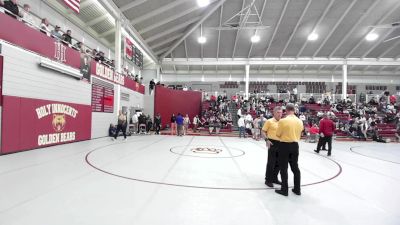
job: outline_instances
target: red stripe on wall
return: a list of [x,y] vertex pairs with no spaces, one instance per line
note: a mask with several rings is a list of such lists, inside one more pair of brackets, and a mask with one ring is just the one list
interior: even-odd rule
[[155,92],[154,113],[154,117],[160,112],[163,128],[167,124],[169,124],[172,113],[176,115],[179,113],[183,114],[183,116],[188,113],[191,123],[195,115],[200,115],[201,109],[201,105],[202,93],[198,91],[188,91],[174,90],[160,86],[156,86]]

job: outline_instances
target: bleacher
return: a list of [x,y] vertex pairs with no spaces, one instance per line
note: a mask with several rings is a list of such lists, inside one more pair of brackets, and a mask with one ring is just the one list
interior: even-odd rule
[[377,128],[378,136],[380,136],[385,139],[389,139],[388,138],[392,139],[392,140],[396,138],[396,125],[394,124],[377,124]]
[[223,89],[228,89],[239,88],[239,84],[235,81],[231,81],[227,82],[223,83],[225,84],[220,84],[220,88]]

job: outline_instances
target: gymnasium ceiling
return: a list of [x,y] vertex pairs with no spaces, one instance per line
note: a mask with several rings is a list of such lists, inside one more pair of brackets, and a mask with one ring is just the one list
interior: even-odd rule
[[[211,0],[211,4],[200,9],[195,0],[108,0],[113,1],[130,23],[139,33],[156,57],[167,61],[182,60],[257,59],[274,58],[278,59],[287,58],[337,58],[346,59],[350,58],[399,61],[400,55],[400,38],[386,41],[391,38],[400,36],[400,26],[389,25],[400,21],[400,0],[255,0],[254,4],[260,15],[262,29],[240,29],[226,30],[216,29],[232,17],[251,4],[252,0]],[[181,73],[185,74],[195,72],[207,73],[233,71],[244,71],[244,66],[226,65],[162,65],[162,73]],[[115,40],[113,28],[100,19],[94,20],[102,16],[92,12],[90,2],[94,0],[80,0],[86,6],[82,9],[80,17],[104,39],[111,43]],[[271,72],[280,71],[341,71],[341,66],[317,65],[267,65],[263,66],[252,66],[251,70]],[[351,66],[349,71],[396,74],[400,74],[400,66]],[[376,33],[379,37],[373,41],[367,41],[365,37],[370,33]],[[206,44],[199,44],[197,40],[200,35],[201,31],[207,39]],[[320,37],[314,41],[307,40],[308,34],[317,33]],[[259,35],[261,40],[257,43],[251,43],[250,38],[255,34]],[[230,22],[243,22],[243,16],[236,16]],[[250,16],[247,22],[257,22],[256,16]],[[371,27],[383,24],[390,24],[385,27]],[[250,14],[256,14],[253,7]]]

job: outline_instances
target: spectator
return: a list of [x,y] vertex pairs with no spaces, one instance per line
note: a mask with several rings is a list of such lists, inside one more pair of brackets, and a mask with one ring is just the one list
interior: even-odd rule
[[246,138],[245,125],[245,121],[244,116],[240,116],[239,121],[238,119],[239,134],[239,138],[241,138],[242,134],[244,138]]
[[183,117],[179,112],[176,118],[177,130],[177,135],[179,136],[183,136],[183,129],[184,119]]
[[28,26],[33,27],[35,26],[33,18],[31,14],[30,13],[30,5],[26,4],[24,4],[23,9],[21,12],[22,21],[28,24]]
[[150,92],[151,95],[154,89],[155,85],[154,79],[153,78],[150,82],[149,86]]
[[133,113],[133,115],[131,119],[132,122],[133,132],[135,135],[138,131],[138,122],[139,124],[138,115],[135,113]]
[[189,127],[190,121],[188,114],[186,114],[185,118],[184,116],[183,126],[184,124],[183,131],[183,135],[186,135]]
[[193,131],[193,132],[197,132],[198,131],[199,123],[200,125],[200,120],[198,115],[196,115],[193,119],[193,129],[192,127]]
[[92,53],[91,56],[95,61],[99,61],[97,56],[98,54],[97,50],[95,49],[93,49],[91,53]]
[[161,124],[161,117],[159,113],[158,113],[154,120],[155,126],[155,134],[159,134],[158,135],[160,134]]
[[56,25],[54,30],[52,32],[51,30],[51,35],[56,38],[60,40],[62,40],[62,35],[60,31],[60,27],[57,25]]
[[171,124],[170,128],[171,130],[170,134],[173,135],[177,133],[176,128],[176,117],[173,113],[170,120],[170,126]]
[[109,137],[114,137],[117,129],[116,130],[116,126],[114,124],[110,124],[109,131],[108,130]]
[[68,42],[66,43],[72,44],[71,30],[67,30],[67,32],[62,35],[63,39],[63,41]]
[[20,15],[19,10],[17,3],[17,0],[9,0],[4,2],[4,8],[9,11],[6,11],[6,14],[11,16],[15,18]]
[[45,18],[43,18],[40,25],[41,32],[47,34],[49,37],[50,32],[51,32],[49,27],[49,23],[47,19]]
[[153,122],[151,117],[150,116],[149,114],[146,119],[146,133],[149,133],[151,129],[153,126]]

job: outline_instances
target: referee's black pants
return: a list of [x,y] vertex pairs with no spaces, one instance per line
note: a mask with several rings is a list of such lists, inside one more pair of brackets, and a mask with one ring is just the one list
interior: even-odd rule
[[287,193],[288,191],[288,162],[294,175],[294,191],[299,192],[300,192],[300,188],[301,174],[298,166],[299,146],[297,142],[285,143],[287,142],[281,142],[279,148],[278,158],[282,184],[281,186],[281,190]]
[[266,182],[271,183],[278,181],[279,166],[278,161],[278,150],[280,142],[275,140],[269,139],[270,140],[272,144],[268,150],[268,158],[266,167],[265,180]]

